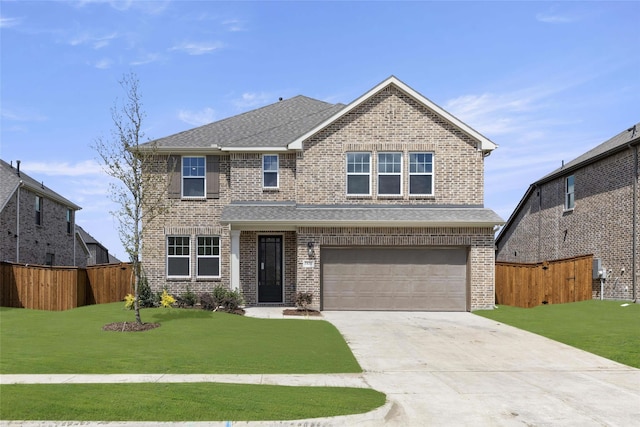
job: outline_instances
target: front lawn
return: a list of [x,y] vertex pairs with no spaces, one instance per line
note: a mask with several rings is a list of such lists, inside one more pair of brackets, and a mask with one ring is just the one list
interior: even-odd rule
[[141,314],[143,322],[158,322],[162,326],[145,332],[110,332],[101,330],[108,323],[134,320],[133,312],[124,310],[124,303],[88,306],[61,312],[42,311],[0,307],[0,374],[87,373],[191,373],[214,374],[341,373],[361,372],[361,368],[337,329],[326,321],[295,319],[260,319],[193,309],[155,308],[142,310]]
[[497,309],[484,311],[474,311],[475,314],[532,332],[632,367],[640,368],[640,305],[622,301],[608,301],[591,300],[574,303],[538,306],[534,308],[520,308],[500,305]]
[[123,421],[214,421],[287,420],[334,416],[367,412],[385,404],[385,395],[372,389],[317,387],[289,387],[283,386],[195,383],[114,384],[4,385],[0,386],[2,397],[0,401],[0,419],[7,420]]

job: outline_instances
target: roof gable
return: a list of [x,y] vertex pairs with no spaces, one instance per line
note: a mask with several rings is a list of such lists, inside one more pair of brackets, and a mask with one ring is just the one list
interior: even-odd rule
[[22,171],[18,174],[18,170],[8,163],[0,159],[0,212],[21,184],[32,191],[57,202],[74,210],[79,210],[82,208],[75,204],[41,183],[31,177]]
[[485,152],[489,152],[497,148],[497,145],[428,99],[405,84],[394,76],[391,76],[345,107],[341,109],[316,126],[300,136],[294,141],[288,145],[288,149],[301,150],[303,141],[307,139],[355,109],[387,87],[393,85],[453,125],[460,129],[478,142],[478,148]]

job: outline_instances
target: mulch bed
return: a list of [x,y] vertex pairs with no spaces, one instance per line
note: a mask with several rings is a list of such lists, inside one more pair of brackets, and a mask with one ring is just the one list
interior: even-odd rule
[[320,311],[316,310],[310,310],[288,309],[284,309],[283,311],[283,315],[296,316],[321,316],[321,315]]
[[139,332],[154,329],[160,326],[160,323],[142,323],[142,324],[135,322],[116,322],[105,325],[102,329],[105,331],[128,332]]

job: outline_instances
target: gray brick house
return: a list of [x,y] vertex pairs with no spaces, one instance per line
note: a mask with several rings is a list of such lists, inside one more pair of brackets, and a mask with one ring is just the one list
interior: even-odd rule
[[[497,261],[530,263],[592,254],[601,261],[608,272],[602,298],[637,299],[638,276],[640,272],[638,256],[638,199],[640,195],[638,187],[638,153],[640,142],[640,122],[531,184],[497,238]],[[593,298],[600,298],[600,279],[595,279],[593,285]]]
[[43,265],[86,266],[86,257],[79,244],[75,232],[75,213],[81,208],[38,181],[21,171],[19,162],[14,166],[0,159],[0,261]]
[[166,177],[168,213],[147,227],[144,237],[143,262],[152,289],[181,293],[188,287],[195,292],[209,291],[217,284],[241,290],[248,304],[292,305],[296,291],[313,292],[313,307],[325,310],[431,310],[466,311],[494,306],[494,227],[504,221],[484,205],[484,159],[496,148],[495,144],[393,76],[347,105],[333,104],[299,96],[148,143],[141,149],[154,152],[156,161],[145,170]]

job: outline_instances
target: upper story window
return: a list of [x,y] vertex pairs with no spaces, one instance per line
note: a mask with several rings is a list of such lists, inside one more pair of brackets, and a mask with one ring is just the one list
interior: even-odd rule
[[347,195],[370,195],[370,153],[366,152],[355,152],[351,153],[347,153]]
[[67,209],[66,212],[66,217],[67,233],[70,234],[72,233],[72,222],[73,216],[72,211],[71,209]]
[[402,181],[401,177],[402,171],[402,153],[398,152],[392,152],[388,153],[378,153],[378,195],[402,195]]
[[205,157],[182,157],[182,197],[205,198]]
[[220,238],[216,236],[197,236],[197,277],[220,277]]
[[263,155],[262,161],[263,179],[263,188],[278,188],[279,184],[279,157],[276,153],[276,155]]
[[186,236],[169,236],[167,239],[167,277],[178,277],[182,278],[186,277],[190,277],[190,237]]
[[35,196],[35,224],[38,225],[42,225],[42,209],[43,201],[42,197],[38,196]]
[[434,192],[433,187],[433,153],[419,153],[409,153],[409,195],[433,195]]
[[575,176],[571,175],[566,178],[565,183],[565,210],[569,210],[574,209],[575,204],[574,185]]

